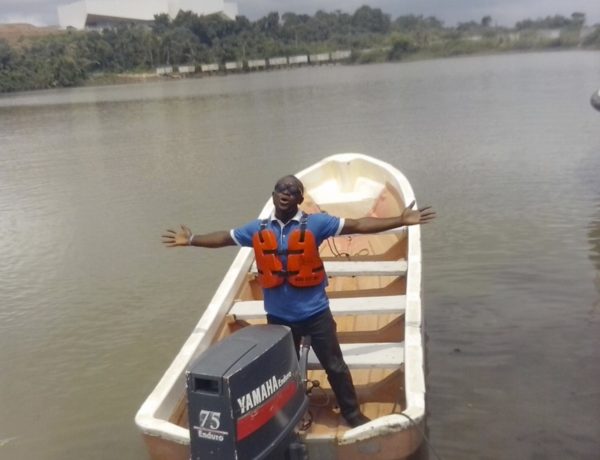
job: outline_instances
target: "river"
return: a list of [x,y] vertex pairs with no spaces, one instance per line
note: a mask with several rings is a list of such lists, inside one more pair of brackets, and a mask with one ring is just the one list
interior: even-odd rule
[[0,95],[0,458],[4,460],[146,459],[146,452],[133,420],[136,412],[194,326],[234,256],[236,249],[210,250],[166,249],[159,244],[162,230],[184,222],[197,232],[229,228],[257,216],[278,177],[303,169],[324,156],[340,152],[363,152],[394,164],[409,178],[420,205],[433,204],[439,217],[423,231],[424,300],[427,335],[428,434],[431,445],[443,459],[599,459],[600,450],[600,114],[589,105],[590,95],[600,87],[600,52],[574,51],[452,58],[408,63],[321,67],[142,84],[53,90]]

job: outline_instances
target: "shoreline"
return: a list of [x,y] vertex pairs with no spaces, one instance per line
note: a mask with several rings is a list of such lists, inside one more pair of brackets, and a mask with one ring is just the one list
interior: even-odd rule
[[84,87],[105,86],[125,84],[141,83],[145,83],[170,80],[170,78],[165,79],[158,75],[145,72],[144,73],[134,74],[130,73],[124,74],[118,74],[108,73],[96,76],[91,76],[80,85],[74,86],[71,88],[80,87]]
[[578,51],[600,52],[599,49],[571,48],[534,49],[524,50],[520,49],[503,51],[493,50],[471,53],[443,55],[427,52],[419,52],[400,60],[374,60],[366,62],[353,61],[339,62],[333,62],[316,65],[290,66],[279,66],[256,71],[242,70],[228,72],[222,71],[206,73],[198,72],[190,74],[180,74],[160,75],[148,72],[132,73],[105,73],[97,76],[92,75],[80,85],[73,86],[69,88],[84,87],[97,87],[115,85],[148,83],[165,82],[220,77],[231,75],[253,74],[267,72],[291,70],[305,68],[342,65],[347,66],[362,66],[374,64],[399,63],[407,63],[434,60],[473,57],[493,56],[515,54],[552,53]]

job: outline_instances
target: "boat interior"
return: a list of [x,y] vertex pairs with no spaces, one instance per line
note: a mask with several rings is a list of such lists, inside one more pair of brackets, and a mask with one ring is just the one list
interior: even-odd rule
[[[339,338],[346,361],[351,370],[363,412],[371,419],[402,411],[406,405],[404,387],[404,315],[406,304],[406,283],[408,232],[404,228],[375,235],[346,235],[329,239],[320,246],[320,253],[325,263],[329,283],[327,288],[338,329]],[[309,176],[301,177],[307,190],[302,208],[307,213],[327,212],[331,214],[352,218],[367,216],[383,217],[399,215],[406,205],[396,188],[385,181],[377,182],[359,177],[337,178],[325,182]],[[341,417],[325,374],[314,357],[309,356],[309,413],[305,418],[301,433],[308,438],[336,437],[350,428]],[[261,288],[256,282],[255,266],[248,274],[221,326],[215,340],[219,340],[248,325],[265,323]],[[183,390],[182,398],[169,421],[186,428],[188,421],[186,396]]]

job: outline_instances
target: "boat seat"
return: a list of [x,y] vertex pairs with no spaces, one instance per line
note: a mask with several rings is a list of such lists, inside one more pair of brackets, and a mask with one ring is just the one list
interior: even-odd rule
[[[406,306],[406,296],[402,295],[392,295],[388,296],[377,296],[363,297],[341,298],[330,298],[330,309],[334,315],[382,314],[404,314]],[[265,317],[264,305],[262,300],[256,300],[252,301],[241,301],[235,302],[228,314],[235,316],[235,319],[249,320],[256,319],[261,319]]]
[[[324,262],[325,270],[328,276],[348,276],[406,276],[407,264],[405,260],[395,261],[370,261],[326,260]],[[255,261],[250,269],[253,274],[258,273]]]
[[[404,360],[404,343],[392,343],[345,343],[341,344],[342,352],[346,363],[350,369],[391,368],[396,368],[403,364]],[[308,368],[312,370],[322,369],[322,368],[311,348],[308,358]]]

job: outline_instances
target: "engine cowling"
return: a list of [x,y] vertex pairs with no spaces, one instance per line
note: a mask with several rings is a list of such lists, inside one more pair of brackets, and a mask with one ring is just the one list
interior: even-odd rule
[[187,387],[191,458],[195,460],[218,459],[285,459],[288,446],[295,436],[295,428],[301,419],[308,405],[292,337],[289,327],[275,325],[247,326],[206,350],[193,363],[187,371]]

